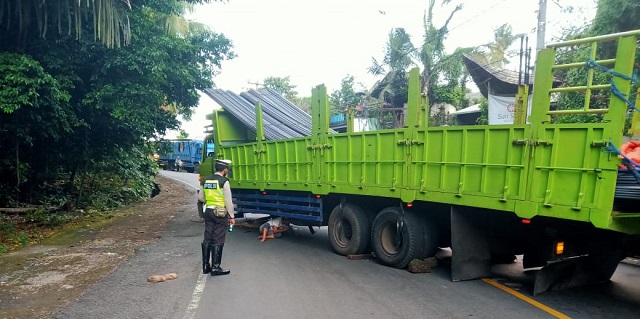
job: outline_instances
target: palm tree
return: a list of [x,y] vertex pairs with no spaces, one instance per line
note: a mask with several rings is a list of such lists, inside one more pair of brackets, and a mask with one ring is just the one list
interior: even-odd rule
[[[378,82],[371,91],[371,96],[379,99],[383,98],[388,104],[391,99],[394,106],[401,106],[406,99],[406,73],[410,66],[420,65],[422,70],[421,79],[423,86],[423,93],[427,95],[432,105],[442,101],[437,96],[434,89],[440,83],[440,77],[444,77],[447,86],[452,87],[464,84],[466,71],[462,62],[461,53],[473,51],[472,47],[460,49],[451,54],[447,54],[444,47],[444,41],[448,33],[448,25],[456,13],[462,9],[462,5],[456,5],[443,25],[438,28],[433,25],[433,11],[436,1],[430,0],[423,18],[424,36],[421,46],[417,48],[411,43],[409,35],[401,28],[395,29],[389,34],[389,38],[382,63],[373,58],[373,65],[369,68],[369,72],[375,75],[385,75],[383,79]],[[405,94],[404,101],[393,98],[401,96]],[[450,0],[442,0],[443,5],[449,4]]]
[[155,20],[157,24],[164,28],[167,34],[174,36],[186,36],[190,34],[197,34],[201,32],[208,32],[209,30],[205,24],[188,20],[184,17],[188,13],[193,13],[195,9],[194,1],[181,1],[179,0],[175,2],[175,10],[171,13],[158,12],[156,11],[150,13]]
[[126,10],[131,8],[130,0],[59,0],[55,1],[37,0],[0,0],[0,26],[24,36],[27,34],[27,30],[35,26],[40,36],[45,37],[49,31],[50,26],[56,26],[58,33],[75,34],[78,38],[82,36],[82,25],[91,15],[94,25],[94,37],[109,47],[119,46],[128,43],[130,39],[130,28]]
[[508,59],[513,53],[507,50],[518,37],[512,34],[512,27],[508,24],[504,24],[494,30],[494,41],[483,46],[488,49],[488,52],[482,51],[476,52],[472,54],[475,59],[482,63],[496,67],[501,68],[510,62]]
[[[20,35],[20,39],[24,39],[31,28],[37,28],[38,35],[44,37],[50,32],[49,28],[53,26],[60,33],[74,34],[78,38],[84,36],[82,30],[83,23],[89,21],[93,24],[94,38],[109,47],[117,47],[128,44],[131,38],[130,25],[127,12],[132,8],[132,2],[142,2],[138,0],[9,0],[0,0],[0,27]],[[166,25],[169,33],[178,33],[185,30],[183,22],[177,21],[179,14],[174,15],[167,15]],[[219,0],[186,0],[185,3],[195,4],[213,2]]]
[[[436,28],[433,22],[433,10],[436,0],[430,0],[428,8],[423,16],[424,39],[418,55],[419,60],[422,66],[421,80],[423,87],[423,93],[429,96],[431,102],[436,102],[432,93],[432,84],[436,85],[441,74],[449,71],[460,70],[459,63],[459,50],[451,54],[446,54],[444,46],[444,41],[449,33],[448,26],[455,14],[462,9],[462,5],[458,4],[450,13],[444,24],[440,28]],[[448,4],[451,0],[443,0],[442,5]]]
[[376,83],[371,91],[370,96],[377,99],[385,104],[400,108],[406,98],[407,83],[406,73],[408,68],[414,65],[413,57],[416,50],[410,40],[410,36],[404,28],[396,28],[389,33],[384,56],[381,62],[372,57],[372,65],[369,69],[369,72],[374,75],[384,75],[384,77]]

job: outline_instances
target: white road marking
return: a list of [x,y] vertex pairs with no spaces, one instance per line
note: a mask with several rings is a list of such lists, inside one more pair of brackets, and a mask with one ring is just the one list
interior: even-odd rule
[[207,274],[203,274],[201,273],[198,278],[196,285],[193,292],[191,300],[188,306],[185,314],[183,319],[193,319],[195,315],[197,309],[206,284]]
[[199,187],[192,185],[185,181],[178,179],[167,174],[162,174],[163,177],[166,177],[182,183],[183,184],[192,187],[195,191],[199,190]]

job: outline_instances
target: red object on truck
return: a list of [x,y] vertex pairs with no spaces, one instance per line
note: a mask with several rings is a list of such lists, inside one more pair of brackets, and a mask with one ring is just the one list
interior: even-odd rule
[[[621,150],[620,150],[623,155],[632,160],[636,164],[640,163],[640,141],[631,141],[622,145]],[[626,166],[620,163],[619,167],[621,168],[625,168]],[[622,155],[618,157],[622,158]]]

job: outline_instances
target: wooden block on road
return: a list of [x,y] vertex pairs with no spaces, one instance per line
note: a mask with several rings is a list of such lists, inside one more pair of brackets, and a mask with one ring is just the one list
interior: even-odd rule
[[359,254],[357,255],[347,255],[347,259],[352,260],[361,260],[368,259],[372,259],[375,257],[371,254]]

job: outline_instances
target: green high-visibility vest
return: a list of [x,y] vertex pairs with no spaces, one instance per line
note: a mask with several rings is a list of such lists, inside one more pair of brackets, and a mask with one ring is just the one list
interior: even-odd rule
[[224,207],[226,208],[224,195],[223,190],[224,183],[226,183],[227,179],[220,175],[214,175],[207,178],[203,186],[204,190],[204,194],[206,202],[206,206],[209,207],[215,206],[218,207]]

